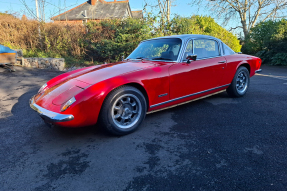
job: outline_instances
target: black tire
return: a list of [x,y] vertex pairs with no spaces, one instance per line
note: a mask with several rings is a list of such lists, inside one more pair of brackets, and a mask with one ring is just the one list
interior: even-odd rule
[[250,80],[250,76],[249,72],[247,68],[243,66],[239,67],[235,74],[231,84],[230,85],[226,90],[229,96],[232,97],[241,97],[245,95],[249,87]]
[[134,132],[141,124],[145,117],[147,109],[146,101],[144,95],[137,89],[131,86],[121,86],[110,93],[106,98],[102,106],[100,114],[98,120],[100,125],[107,131],[112,134],[117,135],[125,135]]

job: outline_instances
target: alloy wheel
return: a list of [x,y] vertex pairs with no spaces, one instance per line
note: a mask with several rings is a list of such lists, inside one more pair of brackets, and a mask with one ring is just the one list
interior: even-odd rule
[[243,71],[241,71],[238,75],[236,81],[236,88],[238,92],[238,93],[242,94],[247,90],[248,82],[247,74]]
[[140,101],[135,95],[131,94],[124,94],[115,100],[114,104],[113,104],[111,112],[113,121],[118,127],[123,129],[127,129],[131,127],[135,124],[137,123],[140,118],[142,110],[142,106]]

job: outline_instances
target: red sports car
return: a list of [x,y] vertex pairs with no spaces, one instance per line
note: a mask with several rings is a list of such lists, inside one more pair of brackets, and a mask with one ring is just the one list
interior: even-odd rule
[[74,128],[79,127],[100,124],[111,133],[118,135],[122,135],[130,133],[137,129],[145,118],[146,113],[157,111],[218,93],[224,90],[232,97],[241,97],[246,93],[249,86],[250,79],[255,73],[260,71],[261,59],[253,56],[236,53],[220,40],[211,36],[201,35],[180,35],[157,38],[143,41],[126,59],[120,62],[88,67],[65,73],[48,81],[30,101],[30,106],[40,114],[44,121],[54,125]]

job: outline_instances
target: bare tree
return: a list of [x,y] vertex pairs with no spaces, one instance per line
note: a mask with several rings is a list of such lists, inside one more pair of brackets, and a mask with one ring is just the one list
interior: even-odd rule
[[170,0],[158,0],[158,7],[159,7],[162,19],[166,19],[169,23],[170,19]]
[[38,0],[39,2],[40,17],[42,21],[45,21],[45,7],[47,6],[46,1],[47,0]]
[[30,8],[27,4],[25,0],[19,0],[25,7],[28,12],[29,16],[35,19],[37,19],[37,16],[34,10]]
[[264,21],[269,18],[271,19],[280,18],[286,9],[287,7],[287,0],[203,0],[192,0],[191,3],[193,6],[196,5],[200,7],[204,7],[208,9],[213,13],[215,17],[223,19],[225,24],[232,20],[236,19],[240,21],[238,25],[230,29],[233,30],[238,28],[242,28],[245,38],[249,33],[251,28],[255,26],[258,21]]
[[173,3],[177,0],[157,0],[157,2],[155,3],[151,3],[147,1],[149,0],[145,0],[146,6],[150,6],[152,9],[155,8],[159,10],[159,14],[161,15],[161,22],[162,24],[166,22],[166,21],[169,22],[170,20],[170,10],[171,6],[175,6],[174,5]]
[[[60,14],[61,11],[65,11],[68,9],[66,8],[74,7],[76,4],[77,6],[78,1],[77,0],[75,4],[68,6],[66,6],[66,0],[57,0],[59,1],[59,5],[58,6],[53,4],[46,0],[37,0],[36,6],[37,6],[39,13],[39,19],[35,10],[35,7],[29,7],[26,2],[26,0],[19,0],[25,7],[30,17],[37,20],[41,22],[45,22],[47,14],[46,15],[47,9],[50,11],[50,16],[48,13],[48,17],[51,17],[57,15],[55,14]],[[64,4],[62,5],[61,6],[61,1]]]
[[25,7],[29,14],[29,16],[39,21],[45,21],[45,8],[47,5],[47,4],[46,0],[39,0],[35,2],[37,2],[36,5],[37,6],[36,9],[38,8],[39,14],[39,16],[36,12],[34,8],[31,8],[27,5],[26,0],[19,0]]

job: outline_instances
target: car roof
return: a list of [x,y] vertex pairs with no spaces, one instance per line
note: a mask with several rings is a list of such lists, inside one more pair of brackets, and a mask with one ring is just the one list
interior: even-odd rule
[[205,39],[212,39],[220,41],[219,39],[208,35],[192,34],[183,34],[181,35],[175,35],[169,36],[159,37],[151,39],[145,40],[143,42],[145,41],[158,39],[171,38],[179,38],[184,41],[190,39],[194,39],[198,38]]

